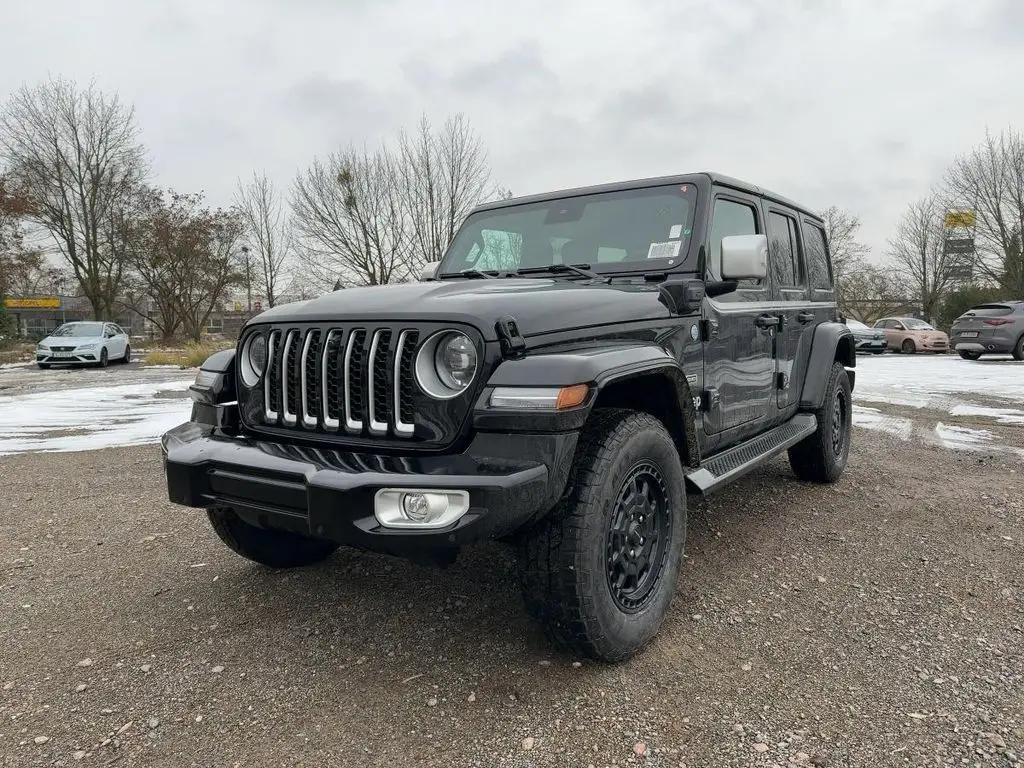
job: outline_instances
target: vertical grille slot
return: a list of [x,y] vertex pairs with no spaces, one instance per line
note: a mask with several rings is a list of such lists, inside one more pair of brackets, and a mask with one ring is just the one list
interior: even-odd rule
[[336,330],[329,330],[321,351],[321,390],[323,425],[327,430],[336,431],[340,425],[340,405],[342,401],[343,374],[340,363],[345,349],[342,345],[343,335],[342,331]]
[[393,361],[393,375],[392,392],[394,399],[393,415],[396,435],[403,437],[411,437],[414,433],[414,385],[413,366],[419,335],[418,331],[406,330],[401,332],[395,350]]
[[288,426],[294,426],[297,422],[297,409],[300,404],[300,381],[298,340],[299,332],[295,330],[290,330],[286,332],[282,347],[281,382],[281,417],[284,424]]
[[320,356],[320,342],[321,330],[315,329],[307,332],[300,357],[301,377],[301,392],[302,400],[301,419],[304,427],[314,429],[319,425],[318,416],[320,409],[320,384],[317,373],[320,368],[317,363]]
[[391,379],[387,373],[391,369],[389,351],[392,333],[390,330],[378,330],[373,334],[368,358],[367,383],[367,400],[369,411],[369,427],[371,434],[387,434],[389,428],[391,405],[389,393]]
[[280,397],[279,382],[280,360],[278,354],[280,343],[281,331],[276,330],[269,333],[267,352],[267,370],[264,377],[264,417],[267,422],[273,424],[277,422],[280,414]]
[[363,329],[356,329],[351,332],[346,347],[344,363],[344,403],[346,428],[350,431],[361,432],[363,428],[364,398],[364,388],[363,384],[365,367],[365,358],[367,331]]

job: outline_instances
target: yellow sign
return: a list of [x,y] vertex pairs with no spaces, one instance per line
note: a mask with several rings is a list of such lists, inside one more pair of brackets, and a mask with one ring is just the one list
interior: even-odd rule
[[21,298],[8,297],[4,301],[6,308],[11,309],[59,309],[61,305],[61,301],[59,297],[53,296],[49,297]]
[[234,311],[238,312],[242,311],[242,306],[241,302],[235,301],[233,305]]
[[951,211],[946,214],[945,219],[945,228],[969,228],[974,226],[976,222],[976,214],[972,211]]

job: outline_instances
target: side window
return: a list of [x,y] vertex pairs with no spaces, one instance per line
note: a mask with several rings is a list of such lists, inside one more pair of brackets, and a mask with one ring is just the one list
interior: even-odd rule
[[804,226],[806,262],[810,287],[814,290],[832,291],[832,281],[829,264],[826,237],[824,231],[817,225],[805,220]]
[[[722,240],[725,236],[758,234],[757,219],[753,206],[725,199],[717,199],[714,206],[709,245],[709,256],[707,268],[712,279],[721,281],[721,252]],[[758,280],[745,280],[740,282],[740,286],[757,287]]]
[[803,283],[799,262],[799,240],[797,236],[796,221],[791,217],[771,211],[768,215],[769,270],[776,288],[788,288],[801,287]]

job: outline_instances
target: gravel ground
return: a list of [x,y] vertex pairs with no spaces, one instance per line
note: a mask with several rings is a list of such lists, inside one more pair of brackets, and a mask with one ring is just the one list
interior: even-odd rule
[[[1008,453],[953,452],[858,428],[849,469],[836,487],[799,484],[781,458],[706,501],[692,500],[686,565],[670,617],[652,647],[618,667],[592,663],[553,651],[524,618],[507,551],[493,544],[468,552],[449,570],[431,570],[380,556],[341,551],[322,566],[286,573],[271,572],[238,558],[221,545],[201,515],[167,504],[156,446],[61,454],[28,454],[0,459],[0,494],[8,534],[0,542],[0,749],[3,765],[298,766],[843,766],[1011,765],[1024,758],[1024,579],[1020,562],[1024,533],[1023,462]],[[1002,438],[1024,446],[1024,427],[1003,428]]]

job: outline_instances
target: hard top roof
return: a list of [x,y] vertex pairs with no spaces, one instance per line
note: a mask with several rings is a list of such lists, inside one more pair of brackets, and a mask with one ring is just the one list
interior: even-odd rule
[[553,191],[501,200],[488,201],[477,206],[472,212],[498,209],[518,205],[556,200],[571,197],[664,185],[695,183],[700,179],[708,182],[766,198],[792,208],[820,222],[820,214],[783,196],[766,189],[723,174],[709,171],[636,179]]

